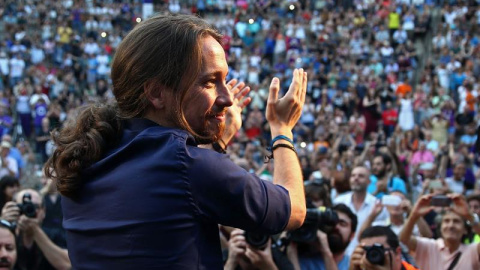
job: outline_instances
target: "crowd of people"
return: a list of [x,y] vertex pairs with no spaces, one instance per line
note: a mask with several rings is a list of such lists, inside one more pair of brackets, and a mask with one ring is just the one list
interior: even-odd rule
[[[295,68],[304,68],[308,74],[307,95],[301,118],[293,131],[294,143],[302,168],[309,208],[324,207],[335,212],[338,219],[333,228],[316,230],[314,242],[295,242],[290,232],[271,238],[263,249],[250,246],[243,231],[221,226],[221,239],[225,253],[225,269],[360,269],[397,269],[406,264],[423,269],[479,269],[480,161],[475,143],[477,136],[480,67],[480,10],[478,1],[458,0],[313,0],[253,1],[231,0],[153,1],[155,12],[198,14],[220,30],[229,70],[227,78],[245,82],[250,88],[251,102],[243,112],[243,126],[225,151],[236,164],[268,181],[272,179],[274,167],[265,160],[271,140],[265,113],[270,81],[274,76],[280,79],[281,91],[287,91]],[[40,171],[54,149],[49,132],[77,118],[77,109],[83,105],[113,100],[110,71],[112,57],[122,38],[142,20],[142,3],[135,1],[4,1],[0,6],[0,134],[1,138],[0,199],[3,208],[0,234],[5,233],[2,226],[12,231],[11,223],[17,226],[17,245],[11,243],[18,255],[1,255],[0,263],[21,269],[61,269],[70,267],[61,222],[62,218],[58,195],[51,183]],[[364,257],[379,243],[389,255],[381,268]],[[25,217],[16,204],[28,205],[30,199],[37,210],[35,217]],[[452,207],[431,206],[434,195],[445,195]],[[31,198],[24,202],[26,192]]]

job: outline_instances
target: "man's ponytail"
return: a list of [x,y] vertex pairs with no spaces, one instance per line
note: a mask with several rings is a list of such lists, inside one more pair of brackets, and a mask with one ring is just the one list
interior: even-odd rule
[[109,146],[118,142],[121,137],[122,131],[122,124],[116,104],[96,104],[83,107],[77,118],[69,123],[60,130],[54,130],[51,135],[56,148],[44,167],[44,171],[45,175],[55,181],[59,192],[63,195],[69,197],[74,197],[82,184],[81,172],[97,161],[100,160]]

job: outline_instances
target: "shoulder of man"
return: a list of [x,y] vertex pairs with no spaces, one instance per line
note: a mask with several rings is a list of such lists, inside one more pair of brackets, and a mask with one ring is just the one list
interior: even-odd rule
[[344,194],[340,195],[334,199],[334,204],[344,203],[351,199],[352,195],[351,191]]

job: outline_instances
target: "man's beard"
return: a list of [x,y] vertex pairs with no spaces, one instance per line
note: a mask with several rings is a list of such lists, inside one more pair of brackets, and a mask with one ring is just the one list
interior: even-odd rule
[[330,251],[333,253],[331,254],[338,254],[344,252],[347,247],[348,247],[349,243],[350,242],[345,242],[342,238],[342,236],[337,232],[332,232],[327,235]]
[[12,263],[7,259],[8,258],[3,257],[1,258],[0,259],[0,268],[5,268],[12,269],[13,267]]
[[354,192],[361,192],[366,191],[366,186],[362,184],[358,184],[354,186],[351,186],[351,190]]
[[386,174],[386,169],[383,169],[381,170],[377,173],[374,175],[378,178],[383,178]]
[[218,123],[216,127],[214,128],[209,127],[209,123],[208,119],[209,118],[205,119],[203,127],[201,131],[194,131],[201,136],[196,136],[196,140],[198,144],[209,144],[218,141],[223,136],[225,129],[225,124],[224,122]]

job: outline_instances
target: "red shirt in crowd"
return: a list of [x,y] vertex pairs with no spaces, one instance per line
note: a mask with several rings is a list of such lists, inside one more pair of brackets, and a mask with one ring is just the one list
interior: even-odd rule
[[382,115],[383,124],[386,126],[392,126],[396,125],[398,117],[398,113],[397,110],[393,109],[388,109],[383,112]]

